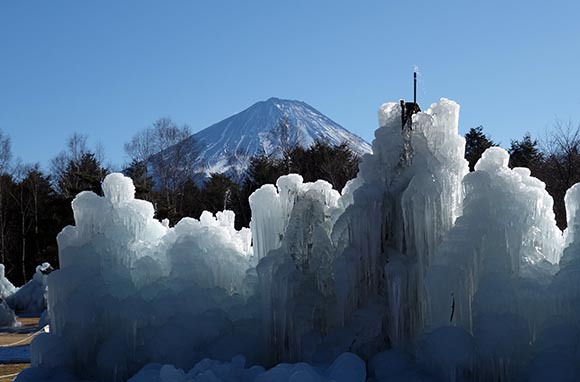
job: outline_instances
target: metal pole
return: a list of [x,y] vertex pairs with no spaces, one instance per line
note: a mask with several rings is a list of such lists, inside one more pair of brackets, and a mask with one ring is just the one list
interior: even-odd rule
[[401,113],[401,119],[402,129],[404,129],[406,118],[406,114],[405,116],[406,111],[405,110],[405,102],[402,98],[400,101]]
[[417,102],[416,97],[417,78],[417,74],[415,70],[414,72],[414,104],[416,105]]

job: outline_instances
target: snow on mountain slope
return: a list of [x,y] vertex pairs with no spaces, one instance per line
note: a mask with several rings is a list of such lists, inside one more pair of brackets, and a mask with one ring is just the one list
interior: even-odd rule
[[246,169],[250,157],[261,153],[276,155],[280,150],[280,131],[276,129],[282,119],[286,119],[289,126],[286,143],[308,147],[317,140],[336,145],[347,142],[352,150],[359,155],[371,152],[371,146],[361,138],[351,133],[335,122],[304,102],[271,98],[265,101],[258,102],[246,109],[193,135],[189,139],[193,139],[199,148],[199,155],[194,172],[207,174],[224,172],[233,170],[239,173]]

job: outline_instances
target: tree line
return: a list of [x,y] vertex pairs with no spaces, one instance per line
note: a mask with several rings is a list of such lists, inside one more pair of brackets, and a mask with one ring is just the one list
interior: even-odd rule
[[[557,224],[560,229],[565,229],[567,225],[564,198],[566,191],[573,185],[580,182],[580,125],[574,125],[571,121],[565,122],[557,119],[551,130],[541,139],[533,139],[528,132],[519,140],[512,140],[508,149],[510,155],[509,168],[520,167],[525,167],[530,169],[532,175],[545,183],[547,192],[554,198],[554,210]],[[493,146],[499,145],[483,132],[483,126],[470,129],[466,136],[466,148],[465,157],[469,164],[469,170],[473,171],[476,163],[486,149]]]
[[[247,169],[243,174],[229,173],[213,173],[206,178],[192,174],[199,151],[197,143],[192,139],[189,127],[176,125],[170,118],[162,118],[138,133],[124,147],[130,161],[121,171],[133,179],[136,189],[136,197],[154,203],[157,219],[168,219],[173,225],[186,216],[198,218],[205,209],[213,213],[226,209],[233,210],[236,215],[235,227],[249,226],[250,217],[249,196],[258,188],[267,183],[275,183],[279,176],[290,173],[300,173],[306,181],[327,180],[340,190],[357,173],[359,158],[350,151],[347,144],[332,146],[323,142],[316,142],[309,148],[288,145],[273,153],[264,153],[248,158],[236,158],[247,162]],[[29,165],[13,160],[9,137],[0,132],[0,262],[6,266],[6,276],[17,285],[23,284],[32,276],[37,265],[47,261],[58,268],[57,234],[67,225],[74,224],[71,202],[79,192],[88,190],[102,196],[101,181],[113,170],[111,165],[106,165],[102,147],[89,147],[86,135],[74,134],[68,138],[62,151],[51,160],[49,171],[43,171],[39,164]],[[271,130],[287,129],[287,120],[283,120]]]
[[[172,225],[187,216],[198,218],[204,209],[213,213],[226,209],[233,210],[236,215],[235,227],[249,226],[250,218],[249,196],[262,185],[275,182],[280,176],[290,173],[300,173],[308,183],[323,178],[340,191],[348,181],[356,176],[360,159],[348,147],[346,143],[334,146],[319,141],[307,148],[289,142],[299,142],[301,138],[286,139],[291,130],[288,120],[283,119],[272,129],[272,133],[282,137],[280,146],[272,153],[263,152],[250,158],[243,153],[232,153],[231,163],[245,162],[248,168],[242,173],[215,173],[200,177],[192,174],[199,152],[198,143],[194,141],[188,126],[179,126],[168,118],[162,118],[138,133],[124,146],[130,162],[121,171],[133,179],[136,187],[136,197],[154,203],[157,219],[168,219]],[[89,147],[86,135],[74,134],[65,141],[65,147],[51,162],[50,169],[45,173],[38,164],[24,164],[12,158],[10,138],[0,131],[0,262],[6,265],[6,276],[19,286],[31,278],[37,264],[47,261],[58,268],[58,252],[56,236],[67,225],[74,224],[71,203],[78,192],[89,190],[102,195],[101,182],[113,167],[105,163],[102,147]],[[528,133],[521,139],[512,141],[509,149],[511,167],[529,167],[533,175],[545,182],[547,190],[554,198],[557,223],[560,228],[566,228],[564,194],[569,187],[580,180],[580,127],[567,123],[557,122],[552,131],[542,140],[533,139]],[[466,133],[466,157],[471,171],[485,149],[498,145],[479,126]]]

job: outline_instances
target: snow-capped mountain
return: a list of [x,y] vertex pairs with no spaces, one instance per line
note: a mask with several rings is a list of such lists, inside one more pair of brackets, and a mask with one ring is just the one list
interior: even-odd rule
[[[355,153],[359,155],[371,152],[371,146],[361,138],[353,134],[311,106],[301,101],[286,100],[275,98],[271,98],[265,101],[261,101],[238,113],[192,135],[188,140],[194,140],[199,150],[195,173],[215,174],[233,170],[239,173],[246,169],[251,156],[260,154],[277,155],[284,145],[308,147],[317,140],[336,145],[346,142]],[[286,121],[286,128],[280,126],[281,121]]]

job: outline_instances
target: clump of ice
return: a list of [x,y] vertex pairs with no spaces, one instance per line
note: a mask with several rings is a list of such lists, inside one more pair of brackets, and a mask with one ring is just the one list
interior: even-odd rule
[[5,266],[2,264],[0,264],[0,327],[11,327],[17,325],[16,317],[13,309],[7,304],[6,299],[12,295],[18,290],[5,276]]
[[443,326],[423,336],[419,341],[417,345],[417,357],[419,364],[423,365],[430,373],[442,381],[470,381],[476,364],[476,343],[473,337],[467,332],[461,329],[450,326]]
[[[256,249],[261,260],[257,268],[262,302],[265,342],[266,349],[270,349],[271,361],[288,360],[298,360],[303,356],[302,347],[302,337],[311,331],[324,330],[329,313],[320,301],[333,294],[332,264],[334,251],[330,238],[330,232],[336,215],[340,210],[338,203],[340,195],[329,183],[321,180],[314,183],[304,183],[301,176],[294,174],[279,178],[276,189],[267,184],[249,197],[252,210],[252,220],[251,225]],[[261,237],[269,237],[263,242],[259,241]]]
[[246,271],[251,268],[252,258],[249,230],[235,231],[233,212],[225,211],[216,215],[204,213],[199,220],[186,218],[170,229],[155,219],[153,206],[148,202],[135,199],[132,181],[120,174],[111,174],[103,182],[104,198],[88,191],[80,193],[72,203],[76,225],[65,228],[58,237],[60,263],[61,268],[50,275],[48,287],[51,333],[39,336],[32,346],[32,365],[46,370],[71,364],[86,377],[97,380],[123,381],[147,362],[165,362],[184,367],[220,348],[237,353],[255,354],[251,341],[258,333],[257,327],[240,324],[256,315],[252,304],[246,304]]
[[46,310],[47,306],[46,299],[47,287],[47,278],[52,268],[49,263],[43,263],[37,267],[32,279],[12,294],[6,298],[8,305],[15,311],[21,313],[27,313],[40,314]]
[[4,299],[16,292],[17,288],[6,278],[5,273],[5,268],[4,264],[0,264],[0,299]]
[[366,380],[366,370],[365,363],[354,354],[344,353],[337,358],[328,368],[317,368],[305,363],[289,364],[280,364],[266,371],[260,366],[245,368],[245,360],[243,356],[236,356],[229,362],[223,362],[207,359],[200,361],[187,373],[171,365],[151,364],[146,366],[127,382],[237,382],[362,382]]
[[14,312],[8,305],[5,300],[0,300],[0,327],[4,328],[7,327],[12,327],[17,325],[16,317]]
[[555,225],[552,200],[542,182],[530,176],[529,169],[508,169],[509,154],[500,148],[487,149],[473,173],[467,174],[463,139],[458,133],[459,105],[444,98],[424,112],[414,114],[412,128],[401,126],[401,110],[398,102],[382,105],[372,153],[363,158],[358,176],[339,193],[326,182],[305,183],[297,173],[281,177],[276,184],[263,186],[250,197],[253,218],[249,229],[235,230],[233,212],[203,213],[199,220],[186,218],[173,227],[154,219],[153,205],[135,198],[131,181],[117,173],[103,182],[104,198],[90,192],[81,192],[73,202],[75,226],[65,228],[58,237],[61,269],[48,277],[51,334],[39,336],[31,346],[33,368],[20,376],[19,381],[67,379],[66,369],[78,378],[105,381],[161,381],[364,381],[367,359],[370,381],[469,381],[542,379],[552,374],[563,378],[576,375],[580,312],[580,213],[580,187],[573,187],[566,197],[569,227],[564,238]]
[[544,307],[551,315],[540,328],[537,340],[534,344],[534,357],[531,363],[530,380],[536,381],[545,380],[550,377],[556,380],[572,380],[579,375],[578,367],[580,343],[580,217],[578,213],[580,206],[580,184],[576,184],[567,191],[565,198],[568,227],[565,232],[565,239],[566,245],[560,261],[560,268],[545,294],[546,298]]
[[395,103],[384,104],[379,111],[380,128],[376,131],[372,154],[364,157],[355,183],[359,187],[351,187],[344,197],[352,201],[333,228],[332,237],[339,254],[334,264],[337,285],[338,313],[348,322],[355,312],[379,296],[387,306],[388,317],[377,317],[376,322],[382,322],[382,336],[394,344],[412,341],[420,330],[425,319],[423,280],[436,248],[461,212],[463,191],[461,181],[469,169],[463,157],[465,141],[458,133],[459,106],[453,101],[443,99],[426,111],[413,116],[412,129],[401,127],[401,107]]
[[[552,199],[546,191],[543,183],[531,177],[528,169],[508,169],[509,154],[501,148],[494,147],[487,150],[475,167],[476,171],[464,177],[465,190],[464,211],[437,251],[427,277],[431,325],[441,325],[451,321],[470,330],[478,309],[484,313],[504,313],[525,314],[532,313],[523,310],[526,304],[537,304],[538,302],[526,301],[527,296],[519,293],[518,288],[525,292],[524,282],[546,284],[556,271],[563,242],[562,234],[555,224]],[[451,315],[453,303],[455,307],[453,321]],[[475,299],[477,293],[480,299]]]

